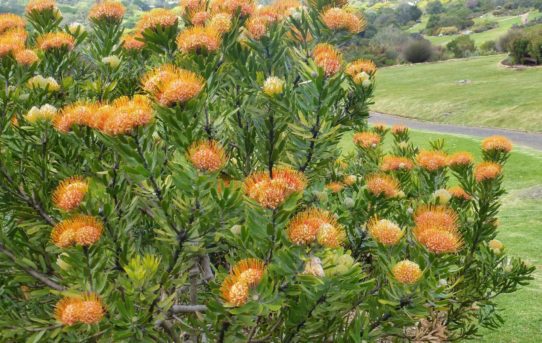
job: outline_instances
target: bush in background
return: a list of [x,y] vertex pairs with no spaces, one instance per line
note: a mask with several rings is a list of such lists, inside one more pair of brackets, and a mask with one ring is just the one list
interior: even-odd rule
[[411,40],[406,46],[403,52],[403,56],[405,60],[411,63],[417,63],[426,62],[430,60],[433,54],[433,49],[432,45],[428,40],[422,39],[416,40]]
[[476,47],[475,43],[469,35],[462,35],[449,42],[446,46],[447,50],[448,50],[457,58],[467,57],[472,55],[476,51]]

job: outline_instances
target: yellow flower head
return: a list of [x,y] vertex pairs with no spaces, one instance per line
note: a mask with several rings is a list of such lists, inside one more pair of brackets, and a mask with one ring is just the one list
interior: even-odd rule
[[221,169],[225,165],[226,161],[226,156],[224,150],[218,142],[211,140],[201,141],[195,143],[189,148],[188,153],[188,157],[192,164],[198,169],[202,171],[215,172]]
[[221,286],[221,290],[222,298],[229,304],[233,306],[238,307],[244,305],[248,300],[250,290],[249,286],[245,280],[240,279],[238,275],[228,275],[223,282]]
[[428,171],[432,172],[443,169],[447,166],[447,158],[446,154],[440,151],[432,151],[422,150],[416,157],[418,164],[424,169]]
[[367,177],[367,188],[369,192],[376,196],[383,196],[387,198],[392,198],[398,196],[400,191],[400,186],[398,180],[393,177],[389,175],[381,174],[374,174]]
[[57,208],[67,212],[71,211],[79,206],[83,200],[88,190],[88,182],[81,177],[72,177],[62,181],[57,187],[53,193],[53,202]]
[[512,150],[513,146],[512,147],[512,142],[507,138],[503,136],[491,136],[483,140],[482,145],[482,150],[485,151],[496,151],[508,153]]
[[380,219],[374,218],[369,221],[367,227],[369,233],[374,240],[381,244],[388,246],[396,245],[400,240],[403,237],[404,233],[397,224],[389,220],[385,219]]
[[54,0],[30,0],[27,5],[25,9],[25,13],[29,14],[33,12],[41,12],[47,10],[55,10],[56,8],[56,1]]
[[26,31],[22,28],[15,27],[17,28],[10,29],[2,34],[0,34],[0,58],[10,55],[13,55],[19,51],[25,49],[25,43],[28,35]]
[[226,13],[215,13],[211,18],[208,24],[208,26],[213,28],[215,30],[221,34],[225,33],[230,31],[232,24],[232,17],[230,14]]
[[162,8],[157,8],[148,12],[144,12],[136,25],[136,30],[141,32],[150,29],[154,30],[158,27],[164,28],[173,26],[178,24],[178,20],[177,15],[171,10],[166,9]]
[[329,223],[325,223],[318,228],[317,235],[317,239],[318,243],[327,248],[337,248],[341,246],[344,242],[346,238],[346,234],[342,226],[338,225],[334,225]]
[[270,96],[272,96],[280,94],[283,92],[284,86],[285,81],[280,78],[272,76],[266,79],[264,83],[263,90],[264,93]]
[[236,276],[237,280],[244,282],[250,287],[258,285],[263,276],[265,270],[265,266],[263,261],[257,259],[249,258],[238,261],[233,267],[232,270],[232,274]]
[[115,1],[105,0],[101,2],[94,5],[91,9],[89,13],[89,19],[97,21],[102,20],[108,20],[116,22],[120,21],[123,19],[125,12],[125,8],[122,3]]
[[430,251],[436,254],[455,253],[461,248],[462,244],[461,238],[458,232],[452,232],[441,230],[437,228],[432,228],[419,232],[417,232],[416,239]]
[[37,62],[39,59],[37,55],[33,50],[25,49],[24,50],[20,50],[16,52],[15,52],[14,56],[16,61],[19,65],[26,66],[30,66]]
[[46,52],[53,49],[62,49],[64,48],[70,50],[74,48],[75,44],[75,40],[73,36],[67,33],[63,32],[50,32],[39,36],[37,39],[37,47],[41,50]]
[[26,24],[23,18],[17,15],[10,13],[1,13],[0,16],[0,34],[1,34],[9,30],[16,29],[22,29],[24,30]]
[[405,284],[413,284],[417,282],[422,276],[422,272],[418,264],[414,262],[408,260],[404,260],[397,263],[392,269],[392,273],[395,279],[399,282]]
[[185,53],[215,52],[220,48],[221,42],[221,37],[219,32],[215,28],[210,26],[205,27],[195,26],[184,30],[177,36],[177,43],[179,50]]
[[338,226],[338,224],[331,213],[317,208],[311,208],[311,209],[298,213],[288,224],[286,233],[290,241],[298,245],[305,245],[313,243],[317,238],[317,234],[320,228],[324,225]]
[[275,168],[272,173],[272,177],[270,177],[268,172],[258,172],[247,177],[244,183],[244,188],[246,195],[257,202],[265,208],[274,209],[284,202],[288,197],[294,193],[302,191],[306,186],[306,180],[303,174],[289,168]]
[[47,121],[51,122],[54,121],[57,115],[57,110],[53,105],[45,104],[39,108],[35,106],[31,108],[27,115],[23,118],[30,123],[35,123],[39,121]]
[[362,72],[364,72],[369,75],[372,75],[376,73],[377,68],[374,62],[370,60],[364,59],[359,59],[350,63],[346,66],[345,73],[351,77],[353,78],[357,75]]
[[358,132],[354,134],[353,139],[355,144],[363,148],[367,149],[372,148],[376,148],[381,141],[381,137],[379,134],[372,132]]

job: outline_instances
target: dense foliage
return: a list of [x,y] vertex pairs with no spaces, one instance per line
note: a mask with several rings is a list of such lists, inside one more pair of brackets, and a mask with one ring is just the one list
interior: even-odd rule
[[[494,298],[526,284],[534,268],[507,254],[501,242],[495,240],[502,189],[502,168],[513,146],[505,137],[490,137],[483,142],[483,161],[476,163],[468,152],[451,153],[440,140],[432,143],[432,150],[420,150],[412,144],[406,127],[366,126],[377,69],[370,60],[344,61],[336,46],[364,30],[365,20],[339,0],[277,1],[262,8],[247,0],[181,0],[181,16],[165,8],[143,13],[131,34],[123,34],[124,6],[108,0],[90,8],[88,25],[61,25],[62,16],[53,0],[33,0],[26,6],[26,21],[15,15],[0,15],[0,75],[4,88],[0,95],[0,280],[0,337],[2,341],[99,342],[167,341],[218,342],[356,342],[381,340],[453,340],[475,336],[479,326],[497,328],[502,322]],[[343,157],[341,149],[353,130],[357,153]]]

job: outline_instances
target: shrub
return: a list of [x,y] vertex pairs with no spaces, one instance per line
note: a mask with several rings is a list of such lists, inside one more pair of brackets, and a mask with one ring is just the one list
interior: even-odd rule
[[461,35],[450,42],[445,46],[449,51],[453,53],[456,58],[467,57],[476,51],[475,42],[467,35]]
[[428,40],[422,39],[420,40],[413,40],[408,43],[404,50],[403,55],[405,60],[411,63],[419,63],[429,61],[432,55],[433,49],[431,44]]
[[440,27],[442,28],[438,29],[437,34],[442,35],[454,35],[459,33],[459,31],[456,26],[452,26],[448,27]]
[[497,45],[496,41],[490,40],[491,41],[487,41],[481,44],[480,49],[482,53],[487,54],[491,54],[497,52]]
[[500,40],[500,45],[508,51],[514,62],[518,64],[542,64],[542,25],[536,25],[522,29],[515,29],[511,30],[504,36]]
[[[228,342],[249,341],[294,342],[400,340],[425,340],[426,322],[438,331],[439,339],[452,341],[474,337],[479,326],[497,328],[502,321],[494,298],[526,284],[533,270],[517,258],[507,256],[505,247],[496,239],[504,166],[512,147],[504,137],[491,137],[482,143],[482,161],[476,163],[468,153],[450,154],[442,141],[433,142],[431,149],[421,151],[410,142],[408,128],[392,127],[391,147],[385,152],[382,142],[390,130],[379,124],[370,130],[366,122],[377,70],[368,59],[344,63],[333,41],[343,41],[364,28],[360,15],[335,7],[339,1],[314,0],[303,10],[294,2],[281,2],[256,10],[254,1],[184,2],[183,17],[159,8],[143,14],[132,33],[122,36],[124,7],[118,2],[101,2],[92,8],[88,26],[63,26],[53,1],[32,1],[26,17],[34,31],[25,33],[22,17],[1,16],[1,84],[5,85],[0,97],[0,187],[1,341],[102,342]],[[342,139],[354,130],[355,154],[341,154]]]

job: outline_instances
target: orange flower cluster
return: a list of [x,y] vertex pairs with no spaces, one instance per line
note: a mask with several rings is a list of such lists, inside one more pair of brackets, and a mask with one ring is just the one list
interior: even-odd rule
[[0,58],[8,56],[14,56],[18,52],[25,49],[25,44],[27,37],[27,32],[21,28],[16,27],[11,29],[8,29],[4,32],[0,34]]
[[236,307],[244,305],[248,300],[250,288],[258,285],[262,278],[265,271],[265,264],[260,260],[252,258],[241,260],[233,266],[232,270],[228,276],[224,280],[221,286],[221,290],[222,298],[229,304]]
[[323,12],[321,17],[322,21],[329,29],[334,30],[346,30],[353,34],[361,32],[364,30],[367,24],[364,19],[359,17],[353,13],[351,13],[341,8],[334,7],[328,9]]
[[52,197],[54,205],[58,208],[62,210],[67,212],[71,211],[79,206],[83,200],[87,192],[89,187],[88,182],[81,177],[70,177],[70,178],[63,180],[55,190]]
[[62,49],[64,48],[70,50],[74,48],[75,44],[75,40],[73,36],[67,33],[63,32],[52,32],[41,35],[37,38],[36,45],[40,50],[44,51],[48,51],[54,49]]
[[442,169],[446,167],[448,163],[446,154],[440,151],[432,151],[422,150],[416,157],[418,164],[424,169],[431,172],[437,171]]
[[452,197],[457,199],[467,201],[471,199],[472,198],[462,187],[458,186],[453,186],[448,189],[448,191]]
[[23,18],[17,15],[9,13],[1,13],[0,16],[0,34],[12,29],[24,29],[25,27],[25,22]]
[[368,231],[372,238],[379,243],[388,246],[396,245],[400,240],[403,237],[404,233],[398,225],[390,220],[373,218],[369,222],[367,226]]
[[503,136],[490,136],[492,137],[488,137],[482,141],[482,150],[487,152],[494,151],[509,153],[512,149],[512,142],[507,138]]
[[325,75],[329,77],[334,75],[340,71],[342,64],[342,55],[336,48],[329,44],[325,43],[320,43],[314,48],[312,56],[316,65],[324,70]]
[[179,50],[185,53],[215,52],[220,48],[221,42],[221,33],[212,26],[208,26],[204,27],[200,26],[194,26],[184,30],[177,36],[177,43]]
[[393,125],[391,130],[392,134],[397,135],[403,134],[408,132],[408,127],[401,125]]
[[249,16],[255,11],[256,7],[254,0],[213,0],[210,5],[211,11],[214,13],[228,13],[234,15],[238,13],[242,16]]
[[315,208],[310,209],[299,213],[289,222],[287,229],[287,235],[290,241],[298,245],[307,245],[316,241],[324,247],[332,248],[336,248],[342,245],[346,236],[343,229],[330,212]]
[[247,177],[244,183],[244,190],[247,196],[259,203],[263,207],[271,209],[275,209],[285,201],[288,197],[294,193],[303,191],[307,183],[305,176],[301,173],[286,167],[274,168],[272,172],[272,177],[270,177],[268,172],[257,172]]
[[206,172],[215,172],[221,169],[226,164],[226,156],[223,148],[218,142],[211,140],[196,142],[188,149],[188,158],[195,167],[200,170]]
[[341,192],[344,188],[345,186],[342,182],[338,182],[334,181],[335,182],[330,182],[327,184],[326,184],[325,188],[329,190],[333,193],[337,193]]
[[400,192],[400,188],[399,181],[393,177],[389,175],[381,174],[374,174],[367,177],[367,188],[369,192],[376,196],[383,196],[387,198],[392,198],[398,196]]
[[62,299],[56,304],[55,311],[55,316],[58,321],[64,325],[70,326],[80,322],[86,324],[95,324],[100,322],[105,313],[105,309],[100,298],[95,293],[87,293],[79,297],[66,297]]
[[118,98],[111,103],[77,103],[69,105],[62,109],[61,113],[55,120],[55,127],[62,132],[68,132],[75,125],[86,126],[103,132],[109,135],[114,135],[125,134],[137,127],[147,125],[154,118],[153,113],[152,104],[149,98],[141,95],[135,95],[132,99],[125,97]]
[[89,19],[96,21],[103,20],[107,20],[117,22],[121,21],[123,19],[125,12],[125,8],[121,3],[117,1],[106,0],[95,4],[90,10],[89,15]]
[[370,60],[364,59],[359,59],[349,63],[346,67],[345,72],[348,75],[353,78],[359,74],[360,73],[364,72],[370,75],[376,74],[377,68],[374,62]]
[[88,246],[93,244],[99,240],[102,234],[103,228],[103,223],[94,217],[85,215],[78,215],[69,219],[61,221],[60,223],[56,224],[51,233],[51,239],[55,245],[61,248],[66,248],[75,244],[84,246]]
[[473,163],[474,159],[472,155],[468,152],[457,152],[447,157],[447,164],[452,168],[457,168],[471,165]]
[[145,45],[146,44],[142,41],[143,37],[138,33],[134,34],[130,34],[132,35],[127,34],[122,37],[123,48],[126,50],[131,51],[140,51]]
[[492,162],[482,162],[475,167],[474,174],[476,181],[479,182],[488,181],[493,180],[500,176],[502,171],[502,166],[496,163]]
[[152,29],[153,30],[159,27],[165,28],[177,25],[178,21],[177,15],[171,10],[166,9],[162,8],[157,8],[150,11],[146,12],[141,16],[136,25],[136,29],[138,32],[142,32],[148,29]]
[[422,276],[422,272],[418,264],[409,260],[404,260],[397,263],[392,269],[392,273],[394,277],[397,281],[401,283],[410,285],[416,283]]
[[25,13],[29,14],[33,12],[41,12],[47,10],[55,10],[56,8],[56,1],[54,0],[30,0],[27,5],[25,9]]
[[458,228],[458,218],[456,213],[450,208],[442,206],[422,206],[416,212],[414,216],[414,221],[416,225],[413,231],[414,235],[418,242],[424,246],[430,251],[437,254],[454,253],[458,251],[462,245],[461,237]]
[[381,171],[394,171],[403,170],[407,171],[411,170],[414,166],[413,162],[409,159],[405,157],[397,156],[392,156],[388,155],[383,157],[382,163],[380,167]]
[[354,134],[353,139],[354,143],[359,146],[366,149],[372,148],[376,148],[378,144],[380,144],[382,139],[380,135],[376,133],[370,132],[359,132]]
[[154,96],[159,103],[164,106],[171,106],[177,104],[186,102],[197,96],[203,89],[205,80],[202,77],[190,71],[182,69],[170,64],[166,64],[152,70],[143,76],[142,82],[143,88],[149,93]]
[[245,25],[249,35],[253,39],[258,40],[266,34],[268,25],[275,22],[282,20],[291,14],[293,9],[300,7],[301,5],[297,0],[283,0],[282,1],[278,1],[271,5],[258,7],[252,14]]

